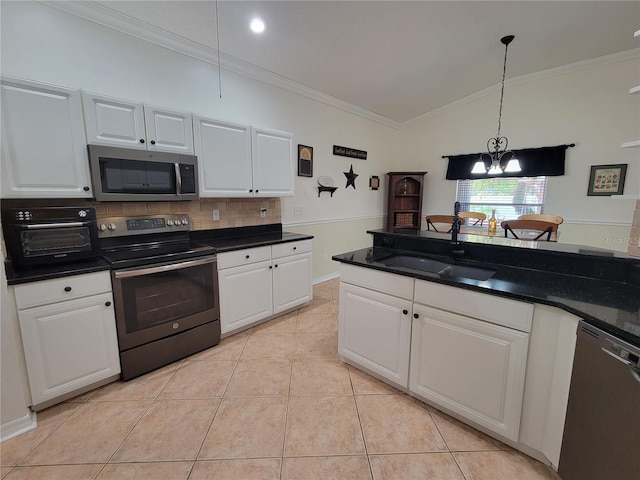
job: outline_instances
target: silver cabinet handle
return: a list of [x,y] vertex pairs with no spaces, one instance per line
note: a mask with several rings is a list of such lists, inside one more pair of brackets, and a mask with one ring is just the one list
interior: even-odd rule
[[175,270],[217,262],[216,258],[205,258],[207,259],[194,260],[177,263],[138,269],[124,270],[113,272],[116,279],[140,276],[157,273],[160,273]]

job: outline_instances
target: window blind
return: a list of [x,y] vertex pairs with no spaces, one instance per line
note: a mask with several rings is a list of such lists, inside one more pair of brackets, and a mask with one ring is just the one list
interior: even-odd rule
[[472,211],[485,213],[489,217],[495,208],[498,218],[513,219],[523,214],[544,213],[544,206],[547,183],[547,176],[524,178],[506,178],[501,176],[484,179],[474,180],[458,180],[457,185],[456,201],[460,202],[462,211]]

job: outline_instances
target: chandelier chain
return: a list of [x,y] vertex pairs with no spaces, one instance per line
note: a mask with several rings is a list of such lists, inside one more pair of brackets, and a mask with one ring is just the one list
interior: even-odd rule
[[503,68],[502,82],[501,91],[498,124],[498,128],[496,138],[500,138],[501,126],[501,119],[503,103],[504,90],[506,74],[506,64],[507,60],[508,42],[505,46],[505,50]]

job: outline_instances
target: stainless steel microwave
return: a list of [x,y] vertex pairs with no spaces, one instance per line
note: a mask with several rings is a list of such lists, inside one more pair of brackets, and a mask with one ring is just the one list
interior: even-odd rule
[[98,145],[88,145],[89,159],[94,195],[97,201],[180,201],[198,199],[197,157],[178,153],[159,152]]

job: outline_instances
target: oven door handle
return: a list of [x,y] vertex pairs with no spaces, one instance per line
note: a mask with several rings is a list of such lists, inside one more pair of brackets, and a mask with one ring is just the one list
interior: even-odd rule
[[85,222],[62,222],[58,223],[34,224],[25,225],[27,229],[34,229],[32,230],[41,229],[64,228],[71,227],[82,227],[88,224]]
[[157,273],[159,273],[191,267],[203,265],[217,262],[216,258],[208,258],[206,259],[194,260],[153,267],[119,271],[113,272],[116,279],[140,276]]

